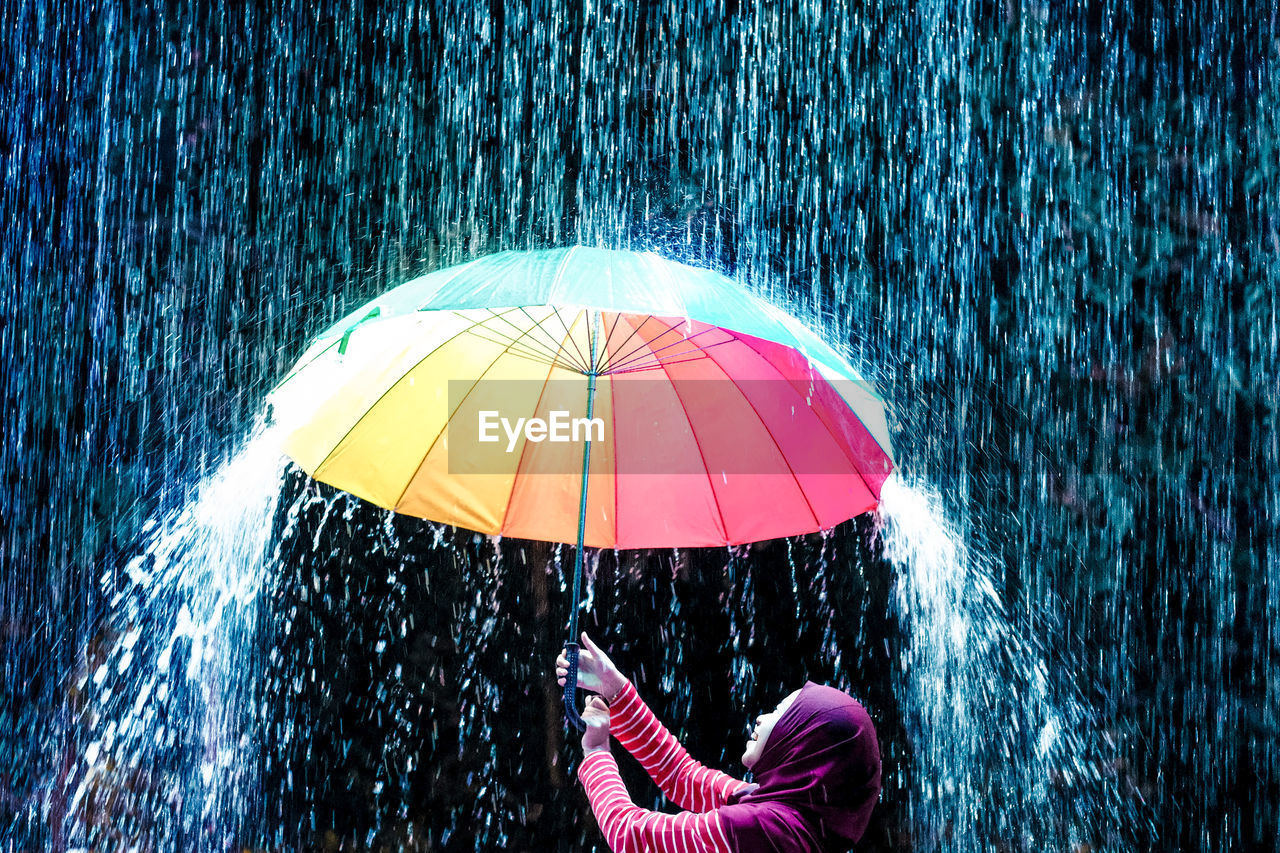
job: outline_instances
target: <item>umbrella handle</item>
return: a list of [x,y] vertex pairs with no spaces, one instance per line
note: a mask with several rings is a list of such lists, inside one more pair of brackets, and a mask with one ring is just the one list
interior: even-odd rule
[[563,702],[567,721],[579,731],[585,730],[586,725],[576,707],[576,697],[579,647],[577,643],[569,642],[565,644],[568,663],[568,671],[564,687]]

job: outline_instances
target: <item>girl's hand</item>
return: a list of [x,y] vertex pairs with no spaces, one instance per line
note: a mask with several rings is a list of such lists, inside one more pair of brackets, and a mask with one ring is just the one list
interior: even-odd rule
[[[610,699],[615,697],[624,685],[625,680],[608,656],[583,631],[578,657],[578,686],[584,689],[605,696]],[[563,687],[567,681],[568,667],[567,650],[563,650],[556,661],[557,683]]]
[[592,696],[587,702],[584,710],[581,715],[586,727],[582,737],[582,744],[584,756],[594,751],[603,750],[608,751],[610,742],[610,718],[608,706],[599,696]]

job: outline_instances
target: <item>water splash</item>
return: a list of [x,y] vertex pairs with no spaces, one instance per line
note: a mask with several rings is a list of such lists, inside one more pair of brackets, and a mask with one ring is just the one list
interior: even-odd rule
[[255,690],[262,670],[255,641],[260,593],[272,563],[269,547],[283,469],[277,430],[259,429],[248,438],[243,449],[199,485],[186,508],[147,523],[139,549],[118,574],[108,568],[101,581],[113,591],[99,646],[76,685],[75,717],[68,723],[83,738],[84,748],[69,778],[65,815],[54,815],[71,846],[88,849],[230,849],[259,811],[259,769],[262,744]]
[[1097,817],[1091,811],[1105,804],[1104,767],[1090,751],[1094,745],[1090,732],[1094,719],[1067,671],[1065,684],[1052,684],[1043,640],[1021,633],[996,588],[997,567],[990,553],[972,546],[970,530],[947,511],[938,490],[896,474],[884,484],[876,534],[885,556],[897,569],[894,601],[907,644],[898,661],[897,683],[916,766],[910,797],[919,850],[972,850],[995,838],[1014,850],[1068,849],[1093,839]]

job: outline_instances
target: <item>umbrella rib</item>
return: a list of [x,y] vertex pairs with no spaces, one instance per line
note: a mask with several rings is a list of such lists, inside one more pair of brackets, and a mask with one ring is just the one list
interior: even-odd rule
[[[526,307],[521,306],[519,310],[534,323],[535,327],[546,336],[550,345],[546,350],[552,354],[552,358],[558,361],[560,353],[564,350],[563,341],[557,341],[546,328],[542,325],[542,321],[535,319],[529,312]],[[573,364],[574,367],[584,373],[587,371],[581,365],[570,358],[567,363]],[[548,308],[559,317],[558,310],[552,306]]]
[[403,381],[405,377],[429,358],[442,347],[452,342],[471,330],[465,327],[438,345],[412,365],[375,400],[357,419],[351,426],[326,454],[319,464],[315,468],[315,472],[311,476],[316,476],[320,470],[327,463],[339,446],[354,432],[373,409]]
[[[509,319],[505,314],[520,311],[536,325],[537,321],[533,319],[523,307],[518,307],[502,314],[497,309],[489,308],[484,309],[492,318],[501,320],[515,330],[516,336],[513,340],[517,340],[530,330],[523,329]],[[535,350],[541,343],[531,339],[528,343],[524,344],[529,350]],[[488,321],[483,322],[484,327],[495,334],[511,334],[509,333],[502,333],[488,326]]]
[[[512,504],[516,485],[530,442],[525,441],[521,449],[521,454],[516,466],[511,489],[508,493],[507,501],[500,524],[499,531],[505,531]],[[534,416],[540,408],[541,402],[554,370],[559,364],[553,362],[540,390],[538,401],[535,405]]]
[[[815,523],[821,529],[822,523],[812,505],[804,488],[794,470],[782,447],[763,418],[758,418],[759,422],[775,446],[781,459],[787,467],[790,474]],[[754,410],[755,408],[738,383],[713,356],[707,356],[739,393],[744,401]],[[744,341],[750,351],[759,356],[777,373],[782,374],[772,364]]]
[[[632,327],[630,333],[618,344],[617,349],[620,350],[631,340],[649,320],[655,319],[653,315],[644,315],[644,317],[638,325]],[[607,356],[607,350],[605,364],[610,365],[614,362],[614,358]],[[620,322],[622,312],[618,312],[618,317]],[[632,352],[638,351],[644,347],[642,346]]]
[[467,391],[458,402],[458,406],[450,413],[439,433],[433,438],[431,443],[423,454],[413,473],[408,479],[393,507],[398,506],[421,470],[423,465],[452,420],[457,411],[465,402],[471,393],[503,356],[510,351],[510,346],[491,362],[467,390]]
[[[667,332],[675,332],[674,328],[667,326],[650,341],[644,341],[630,351],[618,356],[608,363],[615,366],[631,364],[631,361],[642,360],[656,352],[651,348],[654,342],[667,336]],[[664,345],[658,350],[666,350],[671,345]],[[686,338],[677,338],[675,343],[679,343]],[[649,318],[657,320],[659,318]]]
[[598,372],[602,375],[607,372],[607,366],[610,360],[608,345],[613,333],[621,319],[621,312],[614,312],[614,319],[613,323],[605,334],[601,346],[602,360],[601,358],[600,367]]
[[[714,345],[731,342],[729,341],[723,341],[704,347],[695,345],[689,350],[672,353],[669,357],[665,358],[658,356],[656,351],[640,355],[623,362],[617,367],[609,372],[613,373],[625,373],[634,370],[642,370],[649,369],[661,363],[673,364],[697,359],[700,353]],[[670,346],[680,343],[687,339],[683,339]],[[652,362],[645,363],[651,356]]]
[[[588,360],[582,353],[572,335],[570,327],[566,325],[558,309],[553,308],[552,313],[559,321],[565,332],[566,338],[573,347],[579,359],[577,365],[588,365]],[[583,374],[590,372],[591,366],[581,367]]]
[[[620,355],[613,360],[612,364],[625,364],[637,358],[643,358],[645,352],[654,352],[649,348],[655,342],[669,333],[676,332],[673,326],[665,326],[662,332],[660,333],[651,340],[642,340],[642,342],[628,352]],[[652,315],[648,315],[645,320],[646,324],[649,319],[658,320],[658,318]],[[639,332],[639,326],[635,331]]]
[[[470,329],[471,333],[476,336],[488,341],[502,344],[504,347],[508,345],[517,345],[519,338],[482,325],[477,324]],[[544,352],[524,344],[519,344],[518,347],[522,354],[528,354],[530,358],[551,360]]]
[[[530,337],[530,341],[521,345],[533,352],[537,352],[543,357],[555,361],[558,355],[557,351],[544,347],[540,352],[538,348],[543,346],[540,342]],[[516,338],[511,339],[517,341],[530,333],[531,329],[523,329],[511,321],[503,314],[499,314],[493,309],[486,309],[496,318],[504,321],[519,333]],[[534,326],[545,333],[540,324],[524,307],[516,308],[527,317]],[[486,330],[499,335],[503,334],[485,325]],[[555,345],[555,341],[548,335],[548,339]]]
[[283,379],[277,384],[277,388],[281,387],[295,376],[314,363],[322,356],[336,346],[340,344],[341,335],[317,353],[309,360],[304,364],[298,365]]
[[[559,358],[561,349],[553,351],[531,336],[532,329],[536,328],[546,334],[552,345],[560,347],[536,318],[522,307],[507,310],[509,314],[518,310],[530,320],[532,327],[523,329],[509,320],[504,314],[499,314],[493,309],[484,309],[496,318],[504,321],[520,334],[515,337],[498,330],[484,322],[476,324],[471,330],[476,336],[501,345],[518,344],[520,348],[513,353],[539,363],[562,367],[582,373],[587,372],[571,358],[563,361]],[[475,329],[482,328],[498,340],[487,339]],[[521,339],[530,336],[528,341],[521,343]]]
[[[839,448],[865,486],[870,490],[871,486],[862,465],[855,454],[850,454],[842,441],[831,428],[827,421],[815,412],[815,415]],[[844,398],[830,381],[818,372],[818,379],[827,383],[845,407],[854,417],[876,446],[887,458],[891,458],[862,419],[859,414]],[[777,366],[744,339],[743,343],[749,348],[776,373],[786,381],[790,381]],[[804,356],[812,371],[817,373],[811,360]]]
[[[703,348],[700,344],[694,346],[694,351],[701,352],[713,346],[738,339],[733,333],[716,326],[711,326],[686,337],[683,337],[676,341],[653,350],[649,350],[647,354],[637,356],[619,363],[620,369],[625,369],[628,365],[644,358],[648,355],[654,356],[656,363],[663,360],[658,357],[658,353],[684,342],[688,342],[699,336],[716,330],[723,331],[730,335],[730,341],[720,341]],[[674,327],[668,327],[668,331],[674,331]]]
[[652,370],[662,364],[670,365],[695,361],[703,357],[702,354],[715,347],[737,342],[737,338],[725,341],[720,341],[695,349],[697,355],[691,354],[687,357],[678,357],[662,360],[656,360],[651,364],[641,364],[623,369],[607,371],[609,375],[618,375]]
[[494,335],[489,337],[473,329],[470,331],[477,337],[500,346],[508,346],[515,350],[513,354],[535,362],[555,366],[556,362],[539,351],[527,348],[517,349],[517,339],[509,338],[488,328],[484,330]]
[[665,365],[659,363],[659,369],[663,370],[680,405],[698,451],[698,456],[703,465],[704,471],[720,523],[726,542],[730,542],[732,538],[710,474],[702,448],[687,409],[674,381],[667,370]]

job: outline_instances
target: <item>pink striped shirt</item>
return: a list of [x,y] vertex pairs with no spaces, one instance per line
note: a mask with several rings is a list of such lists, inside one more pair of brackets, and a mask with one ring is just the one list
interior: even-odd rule
[[733,853],[716,810],[726,803],[730,794],[747,783],[694,761],[673,735],[658,721],[628,680],[610,707],[610,733],[639,761],[669,800],[687,811],[674,815],[651,811],[635,806],[625,788],[614,757],[606,750],[594,752],[585,757],[578,771],[598,823],[613,853]]

